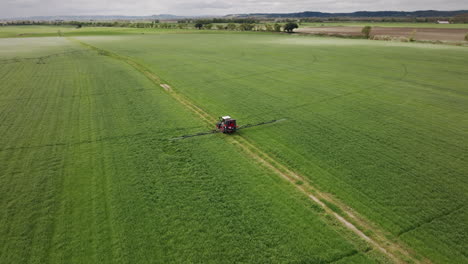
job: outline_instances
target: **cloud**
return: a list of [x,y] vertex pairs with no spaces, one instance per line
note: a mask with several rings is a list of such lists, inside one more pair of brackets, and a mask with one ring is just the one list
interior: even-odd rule
[[380,10],[390,10],[405,11],[433,9],[438,10],[445,10],[468,9],[468,2],[464,0],[446,0],[442,1],[430,0],[416,0],[412,1],[400,0],[391,0],[387,1],[379,0],[360,0],[348,1],[326,0],[291,0],[287,1],[273,0],[235,0],[174,0],[170,1],[154,0],[77,0],[70,1],[56,0],[0,0],[0,18],[48,15],[93,15],[97,14],[108,15],[148,15],[166,13],[181,15],[221,15],[237,13],[244,13],[273,12],[277,13],[311,11],[334,12],[349,12],[365,10],[373,11]]
[[186,10],[195,9],[216,9],[220,10],[233,8],[234,6],[231,2],[225,1],[227,2],[221,1],[204,1],[188,2],[189,1],[185,2],[176,3],[171,7],[174,9],[182,9]]

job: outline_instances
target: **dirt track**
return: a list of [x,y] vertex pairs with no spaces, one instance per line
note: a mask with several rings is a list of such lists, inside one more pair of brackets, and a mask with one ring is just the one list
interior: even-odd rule
[[[448,41],[452,42],[457,41],[464,41],[465,34],[468,34],[468,29],[436,28],[417,28],[385,27],[372,27],[371,36],[388,36],[396,38],[400,37],[404,37],[408,38],[414,35],[415,40],[444,41]],[[296,29],[296,32],[303,33],[318,34],[341,35],[356,36],[361,35],[362,27],[342,27],[309,27]]]
[[171,91],[173,89],[167,84],[161,84],[159,85],[167,91]]

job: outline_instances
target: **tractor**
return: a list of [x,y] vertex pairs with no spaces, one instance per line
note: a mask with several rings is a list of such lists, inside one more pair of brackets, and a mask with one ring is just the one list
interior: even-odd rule
[[219,131],[223,133],[230,134],[234,133],[237,129],[236,120],[231,118],[230,116],[223,116],[219,118],[219,122],[216,123],[216,127]]
[[238,130],[248,128],[255,127],[263,125],[271,124],[279,122],[286,120],[287,119],[282,119],[266,121],[254,124],[245,124],[241,126],[237,126],[236,121],[237,120],[233,119],[229,116],[221,116],[223,117],[219,117],[219,121],[216,124],[216,129],[211,131],[203,132],[198,133],[189,135],[185,135],[173,138],[170,140],[178,140],[200,136],[208,135],[222,132],[223,133],[227,134],[231,134],[237,131]]

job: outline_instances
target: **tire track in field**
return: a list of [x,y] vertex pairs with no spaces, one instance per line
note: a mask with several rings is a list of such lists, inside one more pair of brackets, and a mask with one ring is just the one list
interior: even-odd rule
[[[98,137],[94,139],[90,140],[83,140],[68,142],[53,142],[44,144],[34,145],[12,146],[10,147],[0,148],[0,152],[13,151],[11,152],[23,150],[38,149],[47,148],[62,147],[79,146],[77,145],[93,144],[99,142],[111,142],[120,140],[125,139],[131,139],[135,138],[146,137],[160,133],[164,135],[168,132],[185,131],[181,129],[175,130],[161,130],[157,131],[141,132],[130,134],[126,134],[114,136]],[[187,127],[191,129],[194,128],[203,128],[196,126],[194,127]],[[161,139],[161,141],[166,141],[166,139]]]
[[[327,214],[331,216],[349,230],[386,256],[395,263],[432,263],[427,259],[414,256],[414,252],[403,245],[398,241],[394,241],[386,237],[386,232],[379,229],[373,224],[361,217],[356,215],[352,209],[343,203],[337,200],[330,195],[321,191],[312,185],[302,176],[288,168],[275,158],[261,150],[245,138],[240,135],[226,136],[226,140],[240,149],[242,153],[273,172],[289,182],[310,199],[321,207]],[[95,47],[91,45],[69,37],[68,39],[97,52],[98,54],[110,57],[128,64],[145,76],[159,88],[161,88],[161,84],[167,84],[145,66],[129,57],[124,56],[105,50]],[[198,116],[206,123],[211,125],[218,120],[211,115],[183,95],[172,89],[162,89],[176,100]],[[362,229],[372,232],[372,236],[366,235]]]
[[233,76],[225,78],[214,79],[195,83],[196,84],[208,84],[232,80],[243,79],[248,77],[257,76],[269,75],[269,74],[281,72],[287,70],[295,70],[302,69],[307,66],[309,66],[317,62],[317,58],[314,54],[313,56],[313,60],[308,63],[309,64],[291,67],[285,67],[278,69],[264,71],[245,74]]
[[[364,91],[368,90],[372,88],[381,88],[388,84],[388,82],[384,82],[376,85],[372,85],[361,88],[357,90],[348,92],[334,96],[325,98],[321,100],[313,101],[313,102],[289,107],[281,109],[281,111],[292,110],[294,110],[306,107],[310,105],[323,103],[327,102],[344,97],[346,97],[354,94],[358,94]],[[408,70],[406,64],[401,64],[403,71],[402,75],[393,82],[397,82],[402,81],[406,78],[408,74]]]
[[65,147],[81,145],[88,144],[105,141],[113,141],[122,139],[138,137],[147,135],[148,133],[139,132],[139,133],[116,136],[113,136],[97,138],[92,140],[82,140],[74,142],[56,142],[47,144],[37,145],[31,145],[11,147],[3,148],[2,150],[0,147],[0,152],[9,151],[25,150],[34,149],[48,148],[53,147]]
[[403,235],[419,228],[424,225],[429,224],[441,218],[449,216],[454,213],[464,208],[466,206],[463,204],[447,211],[442,212],[435,216],[433,216],[424,221],[420,222],[408,227],[405,229],[399,232],[397,236],[399,237]]
[[16,57],[9,59],[1,59],[0,61],[0,65],[10,64],[23,62],[26,61],[32,61],[36,60],[37,65],[38,64],[45,64],[45,60],[54,57],[62,56],[72,54],[82,53],[87,51],[74,50],[69,51],[57,53],[36,57]]
[[[354,91],[352,91],[341,94],[310,102],[298,105],[282,108],[278,110],[279,109],[275,109],[281,112],[299,109],[301,109],[311,105],[315,105],[328,102],[337,99],[355,94],[358,94],[364,91],[368,90],[372,88],[380,88],[386,85],[387,85],[388,82],[384,82],[379,84],[367,86]],[[406,64],[401,64],[403,71],[402,75],[396,79],[397,83],[399,81],[403,81],[407,76],[409,72],[408,71]],[[245,118],[248,118],[262,116],[266,114],[271,113],[271,111],[272,110],[264,112],[258,113],[254,115],[250,115]],[[314,63],[318,60],[317,59],[314,55],[314,60],[311,62]],[[296,67],[299,68],[301,67]]]
[[116,96],[123,96],[135,93],[151,91],[154,91],[154,89],[133,89],[135,90],[122,91],[109,93],[103,92],[96,93],[82,94],[73,95],[65,96],[60,95],[60,96],[37,97],[14,98],[0,99],[0,102],[12,102],[25,101],[38,100],[61,99],[86,98],[90,97],[105,96],[111,95]]

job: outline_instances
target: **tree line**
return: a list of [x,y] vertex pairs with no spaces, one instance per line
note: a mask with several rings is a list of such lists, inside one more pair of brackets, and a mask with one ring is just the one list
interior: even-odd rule
[[[283,25],[278,23],[272,24],[267,24],[269,23],[263,24],[245,23],[237,24],[233,23],[223,24],[217,24],[216,29],[220,30],[243,31],[260,31],[279,32],[284,31],[290,33],[292,33],[294,29],[298,28],[300,26],[294,22],[289,22]],[[200,30],[203,29],[212,30],[214,25],[211,23],[204,24],[203,21],[197,21],[194,26],[196,28]]]
[[241,24],[246,23],[253,24],[260,23],[260,19],[250,18],[214,18],[210,19],[186,19],[178,20],[177,23],[186,23],[191,24],[200,23],[204,24],[217,23],[234,23]]
[[233,23],[235,22],[215,24],[212,21],[219,21],[216,19],[202,19],[204,20],[186,21],[188,23],[182,23],[182,21],[178,21],[178,23],[162,23],[158,20],[142,22],[116,21],[110,22],[84,21],[30,21],[26,20],[22,21],[12,21],[6,22],[2,25],[56,25],[75,26],[76,28],[89,27],[118,27],[141,28],[179,29],[189,29],[210,30],[215,29],[219,30],[242,31],[262,31],[279,32],[283,31],[291,33],[294,29],[298,28],[298,24],[294,22],[289,22],[284,24],[276,23],[268,23],[262,24],[246,22],[254,20],[242,20],[244,23]]

